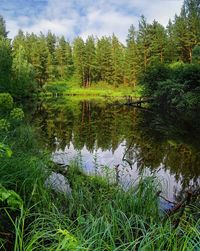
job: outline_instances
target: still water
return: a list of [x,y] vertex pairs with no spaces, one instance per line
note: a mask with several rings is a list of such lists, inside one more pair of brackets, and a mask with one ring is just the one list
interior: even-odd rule
[[130,106],[120,105],[120,103],[106,100],[88,100],[73,98],[63,98],[53,99],[40,103],[35,110],[34,115],[34,124],[41,129],[41,137],[52,154],[53,160],[57,163],[66,165],[76,158],[81,162],[85,172],[102,175],[107,175],[123,186],[127,186],[131,183],[135,182],[141,175],[155,174],[160,180],[162,184],[163,190],[169,199],[174,200],[178,198],[182,192],[192,186],[197,189],[200,185],[200,116],[197,114],[191,114],[170,112],[147,109],[135,108]]

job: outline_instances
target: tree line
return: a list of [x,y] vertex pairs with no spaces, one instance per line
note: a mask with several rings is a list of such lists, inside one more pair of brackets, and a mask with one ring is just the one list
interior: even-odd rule
[[199,60],[200,48],[200,0],[185,0],[179,15],[175,15],[174,20],[170,20],[166,28],[155,20],[151,23],[148,23],[145,17],[140,17],[138,31],[132,24],[127,34],[126,44],[122,44],[115,35],[98,38],[91,35],[85,41],[80,37],[75,38],[73,42],[66,41],[64,36],[58,37],[50,31],[45,36],[42,32],[39,35],[26,33],[20,30],[13,40],[8,39],[8,33],[4,19],[0,16],[0,91],[9,91],[15,95],[29,95],[42,87],[46,82],[58,80],[67,80],[73,77],[78,79],[82,87],[88,87],[93,83],[104,81],[114,86],[125,85],[135,86],[141,73],[145,72],[149,66],[159,63],[164,64],[169,64],[179,61],[186,63],[193,63]]

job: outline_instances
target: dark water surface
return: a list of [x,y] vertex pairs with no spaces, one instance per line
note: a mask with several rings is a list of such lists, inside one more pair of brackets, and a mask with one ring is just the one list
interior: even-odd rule
[[89,173],[94,173],[108,175],[124,186],[126,186],[136,180],[142,174],[150,174],[154,173],[160,178],[162,185],[167,197],[171,199],[177,199],[183,191],[192,186],[196,188],[200,186],[200,117],[198,113],[183,113],[167,112],[155,110],[135,108],[130,106],[120,105],[116,102],[101,100],[82,100],[75,98],[59,98],[42,102],[35,108],[33,119],[36,126],[41,128],[41,137],[50,151],[51,150],[54,161],[61,164],[68,164],[72,159],[77,158],[83,165],[85,171]]

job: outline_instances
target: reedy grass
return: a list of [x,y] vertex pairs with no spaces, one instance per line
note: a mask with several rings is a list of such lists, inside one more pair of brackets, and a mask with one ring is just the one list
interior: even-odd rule
[[[81,178],[81,171],[74,166],[68,174],[68,176],[71,182],[73,191],[72,197],[62,201],[66,205],[61,214],[58,208],[52,212],[48,212],[44,215],[39,213],[31,225],[28,234],[25,250],[101,250],[168,250],[194,250],[198,247],[200,239],[198,228],[200,221],[196,222],[186,213],[178,227],[174,228],[173,222],[168,219],[163,223],[159,214],[155,194],[156,181],[154,177],[148,177],[140,181],[138,185],[131,188],[125,193],[121,188],[110,185],[101,177],[88,177],[84,175]],[[96,196],[93,192],[98,194],[100,200],[97,200]],[[150,199],[147,201],[147,193]],[[84,188],[81,193],[82,185]],[[99,187],[102,188],[99,192]]]
[[[156,193],[160,188],[160,184],[155,176],[149,177],[142,177],[137,183],[133,183],[127,191],[125,191],[114,183],[110,183],[105,177],[93,176],[87,176],[76,162],[72,163],[68,169],[66,175],[72,188],[72,195],[56,194],[44,186],[45,180],[51,171],[52,164],[49,160],[49,156],[45,156],[45,154],[40,152],[35,140],[34,133],[32,129],[26,125],[15,130],[13,134],[8,137],[8,142],[12,142],[13,156],[9,158],[2,159],[0,167],[0,183],[9,189],[13,189],[19,193],[23,199],[24,203],[23,209],[19,212],[12,215],[12,211],[3,207],[3,209],[7,216],[7,220],[11,222],[12,228],[7,230],[13,232],[15,236],[13,247],[13,251],[30,251],[34,250],[39,251],[58,251],[89,250],[94,251],[113,250],[117,251],[132,250],[152,251],[157,250],[163,251],[200,250],[200,221],[198,216],[192,216],[190,212],[198,212],[199,208],[187,208],[181,218],[177,228],[174,223],[176,217],[167,218],[164,222],[159,210],[159,202]],[[1,249],[5,250],[6,245],[1,237],[0,242]]]
[[[133,212],[127,215],[124,208],[120,208],[121,202],[118,200],[115,201],[117,208],[114,207],[111,202],[106,205],[102,204],[103,208],[96,212],[89,212],[80,216],[73,220],[68,213],[68,208],[75,202],[70,200],[65,212],[61,213],[59,211],[49,212],[42,214],[35,215],[35,219],[29,227],[25,243],[25,250],[168,250],[195,250],[198,246],[200,240],[198,228],[200,221],[195,223],[193,222],[188,223],[184,218],[178,228],[174,228],[173,223],[169,220],[162,224],[160,217],[156,219],[154,215],[150,217],[145,217],[139,213]],[[80,203],[76,200],[77,211]],[[132,198],[132,190],[130,195]],[[100,212],[104,210],[104,214]],[[123,190],[121,195],[123,196]]]

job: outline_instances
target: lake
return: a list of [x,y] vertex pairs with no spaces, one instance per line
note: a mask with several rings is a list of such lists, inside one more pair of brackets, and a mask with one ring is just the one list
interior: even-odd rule
[[46,147],[52,152],[52,159],[59,164],[68,165],[70,161],[75,159],[81,163],[85,171],[89,174],[107,175],[119,184],[126,187],[135,182],[143,175],[155,175],[159,178],[166,196],[172,200],[176,200],[182,195],[184,191],[191,187],[199,187],[200,183],[200,116],[196,113],[181,113],[156,110],[145,108],[137,108],[122,104],[122,102],[102,99],[93,99],[87,100],[79,97],[62,97],[58,98],[53,98],[39,102],[32,113],[34,125],[40,128],[41,138]]

